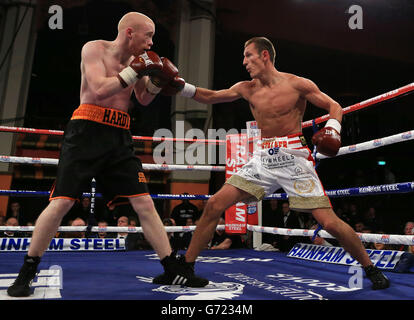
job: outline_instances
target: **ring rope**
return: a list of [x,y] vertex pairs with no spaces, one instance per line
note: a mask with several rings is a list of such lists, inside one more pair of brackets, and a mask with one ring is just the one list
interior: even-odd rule
[[[355,111],[371,106],[378,104],[387,100],[389,100],[401,95],[414,91],[414,81],[412,83],[394,90],[382,94],[366,100],[347,107],[342,109],[344,115],[349,113]],[[316,124],[318,124],[326,121],[330,118],[329,114],[325,115],[315,119],[306,121],[302,123],[302,128],[311,127],[314,120]]]
[[[405,182],[403,183],[386,184],[380,185],[368,186],[347,188],[343,189],[325,190],[328,197],[337,198],[351,196],[377,195],[382,194],[386,194],[407,193],[414,192],[414,182]],[[213,196],[211,195],[199,195],[163,194],[151,194],[152,199],[169,200],[207,200]],[[14,190],[0,190],[0,196],[49,196],[51,191]],[[276,193],[263,198],[263,200],[280,199],[288,199],[288,195],[285,193]],[[95,197],[102,197],[102,194],[96,192]],[[90,196],[90,193],[83,193],[83,196]]]
[[[382,138],[375,139],[357,144],[346,146],[340,148],[338,154],[335,156],[339,156],[373,149],[384,146],[402,142],[412,140],[414,139],[414,130],[410,130],[405,132]],[[316,153],[316,157],[319,159],[325,159],[330,157],[323,155],[319,153]]]
[[[358,236],[362,242],[370,242],[390,244],[395,244],[414,245],[414,235],[400,235],[378,234],[360,233],[356,232]],[[316,230],[301,229],[296,229],[278,228],[257,226],[251,225],[247,225],[247,230],[256,232],[276,234],[280,235],[297,236],[313,236]],[[334,237],[324,230],[321,230],[317,232],[320,237],[327,238],[336,239]]]
[[[226,140],[212,139],[205,139],[183,138],[156,137],[146,136],[132,136],[132,140],[145,141],[152,141],[159,142],[166,141],[185,142],[189,142],[187,143],[194,142],[204,143],[219,144],[225,144]],[[65,131],[59,130],[40,129],[32,128],[19,127],[7,126],[0,126],[0,132],[23,133],[35,134],[44,135],[48,135],[63,136],[64,132]]]
[[[408,141],[414,139],[414,130],[410,130],[390,136],[372,140],[348,146],[341,147],[337,155],[336,156],[365,151],[392,144]],[[144,170],[173,171],[177,170],[190,171],[204,171],[225,172],[225,166],[197,165],[157,164],[144,163],[142,165]],[[58,159],[49,158],[27,157],[14,156],[0,155],[0,162],[8,163],[31,164],[58,165]],[[316,152],[316,157],[319,159],[331,158]]]
[[[195,165],[159,164],[155,164],[144,163],[142,166],[144,170],[173,171],[181,171],[179,170],[188,171],[194,171],[225,172],[225,166],[199,165]],[[8,163],[31,164],[54,165],[58,165],[59,160],[52,158],[23,157],[17,156],[12,156],[0,155],[0,162]]]
[[[414,235],[400,235],[357,233],[357,234],[361,241],[367,242],[391,244],[412,245],[414,244]],[[302,229],[294,229],[271,227],[256,226],[247,224],[247,230],[249,231],[281,235],[294,236],[307,236],[311,237],[315,235],[316,230]],[[90,232],[129,233],[143,233],[142,227],[101,227],[93,226]],[[0,231],[21,232],[32,232],[35,227],[33,226],[0,226]],[[191,232],[195,230],[197,226],[164,226],[166,232]],[[88,227],[84,226],[60,226],[57,232],[86,232]],[[320,237],[335,239],[334,237],[324,230],[321,230],[317,232]],[[225,230],[225,225],[217,225],[216,230]]]
[[[410,92],[414,90],[414,82],[407,85],[382,94],[347,107],[343,108],[343,114],[345,114],[365,108],[396,97]],[[225,140],[203,139],[172,138],[164,137],[136,136],[132,136],[132,140],[151,141],[173,141],[213,143],[220,144],[225,144]],[[0,132],[27,133],[36,134],[55,135],[62,136],[65,131],[57,130],[41,129],[18,127],[0,126]],[[302,122],[302,128],[310,127],[314,121],[317,124],[321,123],[329,119],[329,114],[315,119]]]

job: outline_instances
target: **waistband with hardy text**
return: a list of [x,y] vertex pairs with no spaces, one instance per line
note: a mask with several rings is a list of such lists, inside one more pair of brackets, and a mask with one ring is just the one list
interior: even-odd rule
[[73,113],[71,120],[87,120],[92,121],[111,126],[128,130],[130,127],[130,118],[129,114],[120,110],[115,109],[111,108],[107,108],[89,104],[81,104]]

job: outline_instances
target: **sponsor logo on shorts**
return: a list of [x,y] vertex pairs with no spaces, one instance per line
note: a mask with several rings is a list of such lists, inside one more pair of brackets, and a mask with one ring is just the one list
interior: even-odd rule
[[269,155],[273,155],[278,153],[279,149],[279,147],[275,147],[268,149],[268,151]]
[[280,168],[285,167],[294,166],[295,164],[295,157],[294,155],[279,153],[279,155],[271,157],[266,156],[261,158],[261,162],[264,167],[268,169]]
[[299,138],[301,142],[302,146],[307,146],[307,144],[306,140],[304,136],[300,136]]
[[315,186],[315,182],[314,181],[309,179],[310,180],[296,180],[294,183],[294,188],[297,192],[301,194],[306,193],[310,193],[314,190]]
[[138,174],[139,182],[142,183],[146,183],[147,181],[144,173],[143,172],[139,172]]
[[288,141],[286,140],[274,140],[270,141],[262,141],[262,148],[265,149],[273,149],[281,147],[287,148],[288,144]]

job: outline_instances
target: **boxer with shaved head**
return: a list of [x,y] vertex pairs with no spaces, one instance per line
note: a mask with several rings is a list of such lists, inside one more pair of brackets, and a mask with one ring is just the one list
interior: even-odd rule
[[[10,296],[23,297],[31,294],[30,284],[36,274],[38,265],[42,256],[56,232],[64,216],[88,188],[92,179],[95,178],[109,208],[125,202],[130,204],[138,215],[146,239],[151,245],[161,260],[171,255],[172,250],[164,227],[148,190],[141,162],[135,155],[130,130],[130,118],[128,112],[132,91],[142,106],[150,104],[156,95],[169,85],[174,85],[181,89],[184,84],[178,77],[178,69],[166,58],[161,58],[151,49],[155,32],[155,24],[148,16],[137,12],[129,12],[119,20],[117,38],[112,41],[99,40],[87,42],[81,50],[81,74],[80,105],[74,112],[66,128],[60,154],[57,177],[50,196],[50,203],[38,217],[29,248],[17,278],[7,291]],[[176,261],[170,259],[167,264],[170,269]],[[207,281],[200,278],[201,284],[205,285]]]

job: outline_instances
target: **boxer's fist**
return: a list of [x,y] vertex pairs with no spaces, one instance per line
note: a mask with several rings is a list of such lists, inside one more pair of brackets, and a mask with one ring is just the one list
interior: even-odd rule
[[[327,156],[331,157],[335,156],[338,152],[341,146],[341,142],[340,131],[341,130],[340,123],[336,120],[330,119],[325,127],[318,131],[312,138],[312,142],[316,147],[317,152]],[[332,120],[337,122],[329,122]]]
[[154,74],[159,71],[162,70],[163,66],[162,62],[160,58],[155,52],[151,51],[148,51],[143,54],[142,54],[137,57],[131,62],[130,67],[137,73],[139,78],[140,78],[146,75],[150,75]]
[[185,85],[186,84],[184,79],[177,76],[173,79],[166,85],[163,88],[160,93],[163,95],[168,96],[172,96],[177,94],[181,91],[182,91]]
[[147,82],[147,89],[150,93],[155,94],[159,93],[162,89],[170,83],[174,78],[178,76],[178,69],[168,58],[162,57],[161,59],[163,66],[163,68],[154,73],[150,77],[150,81]]
[[156,53],[151,51],[148,51],[138,56],[132,61],[128,67],[124,69],[118,74],[118,78],[124,88],[132,84],[140,78],[147,75],[151,75],[163,69],[163,65],[160,57]]

